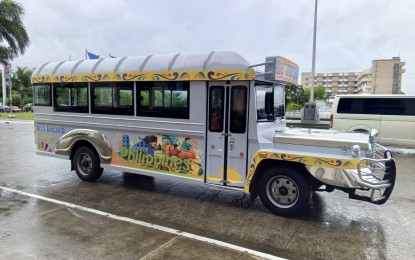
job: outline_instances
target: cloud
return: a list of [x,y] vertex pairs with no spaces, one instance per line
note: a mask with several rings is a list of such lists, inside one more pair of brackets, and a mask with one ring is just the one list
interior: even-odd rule
[[[119,1],[79,0],[44,0],[40,1],[20,0],[26,10],[25,23],[32,43],[25,55],[13,61],[13,65],[34,67],[44,62],[70,59],[84,59],[85,49],[106,56],[110,53],[117,56],[206,52],[214,50],[233,50],[243,55],[250,63],[262,63],[266,56],[279,55],[289,58],[299,64],[302,71],[311,71],[311,66],[314,1],[304,0],[299,1],[223,0],[202,1],[198,0],[152,1],[143,1],[123,0]],[[318,12],[317,54],[316,71],[359,71],[363,68],[369,68],[373,59],[391,58],[400,55],[402,59],[407,62],[406,71],[403,77],[403,90],[408,93],[415,93],[415,53],[412,46],[415,39],[414,17],[415,1],[407,0],[388,1],[384,0],[361,0],[339,1],[320,0]]]

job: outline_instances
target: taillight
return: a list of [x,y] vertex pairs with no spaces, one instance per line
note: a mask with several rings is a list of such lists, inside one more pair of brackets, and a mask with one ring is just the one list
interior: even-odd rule
[[330,117],[330,126],[328,127],[333,128],[333,114],[331,114]]

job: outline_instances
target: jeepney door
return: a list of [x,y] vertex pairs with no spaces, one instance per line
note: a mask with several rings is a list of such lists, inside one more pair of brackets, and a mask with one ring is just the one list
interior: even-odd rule
[[248,141],[248,110],[249,82],[241,81],[242,82],[235,81],[228,84],[224,82],[213,82],[209,83],[208,92],[207,138],[206,153],[207,157],[206,162],[206,183],[212,183],[233,186],[242,186],[246,177],[246,173]]

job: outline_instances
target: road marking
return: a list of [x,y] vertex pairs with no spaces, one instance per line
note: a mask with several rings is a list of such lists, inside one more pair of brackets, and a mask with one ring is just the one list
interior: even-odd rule
[[182,231],[171,228],[158,225],[142,221],[120,216],[86,207],[62,201],[57,200],[42,196],[34,194],[12,189],[5,187],[0,186],[0,189],[10,192],[41,200],[53,203],[75,209],[118,220],[145,227],[161,231],[179,236],[184,237],[219,246],[246,253],[266,259],[285,259],[254,250],[235,245],[225,242]]

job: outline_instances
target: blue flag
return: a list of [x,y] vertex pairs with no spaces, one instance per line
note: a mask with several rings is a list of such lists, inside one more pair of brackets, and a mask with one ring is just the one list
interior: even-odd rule
[[100,57],[100,55],[97,55],[87,51],[86,52],[89,59],[99,59]]

